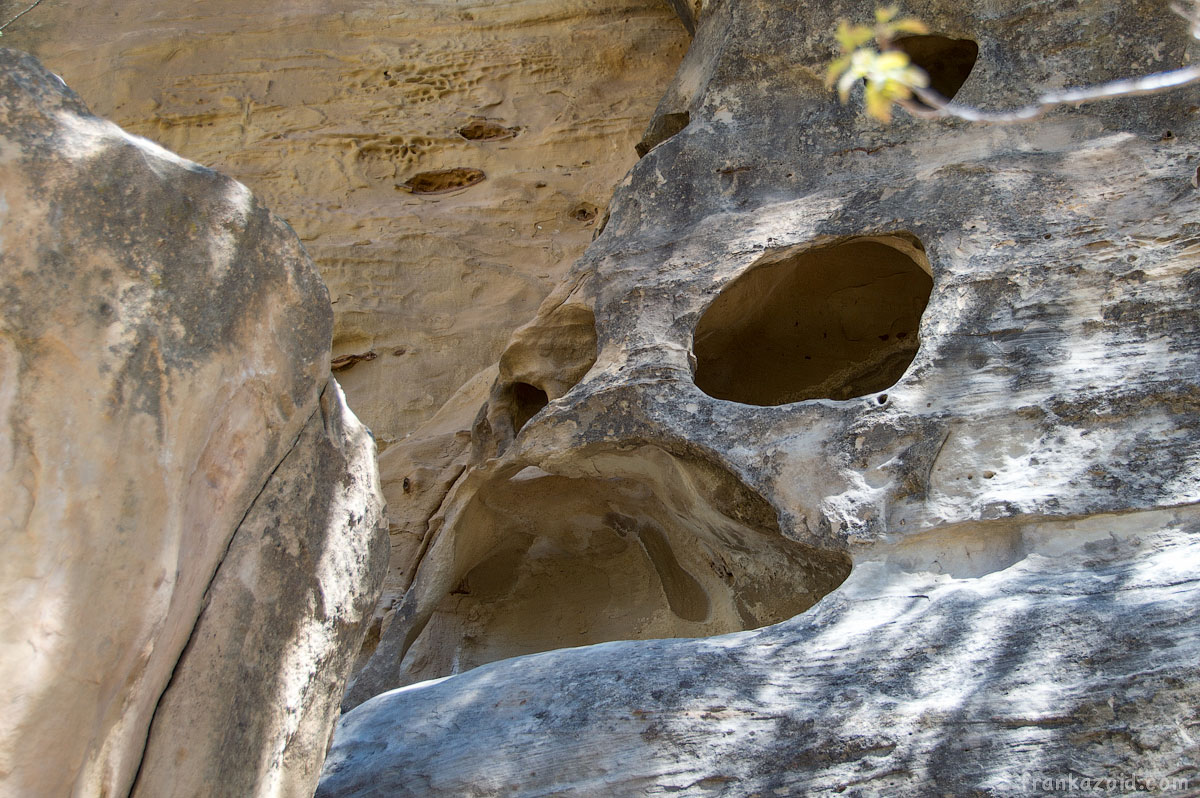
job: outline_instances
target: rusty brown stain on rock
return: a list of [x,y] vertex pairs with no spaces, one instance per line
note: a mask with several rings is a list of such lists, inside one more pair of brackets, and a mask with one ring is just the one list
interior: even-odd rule
[[514,138],[518,133],[520,128],[506,126],[495,120],[480,117],[472,119],[469,123],[458,129],[459,136],[471,141],[493,141]]
[[346,370],[360,362],[375,360],[378,354],[373,350],[367,352],[359,354],[349,354],[336,357],[331,360],[331,371],[336,372]]
[[397,187],[415,194],[439,194],[466,188],[477,184],[486,179],[485,173],[480,169],[465,167],[452,168],[419,173]]

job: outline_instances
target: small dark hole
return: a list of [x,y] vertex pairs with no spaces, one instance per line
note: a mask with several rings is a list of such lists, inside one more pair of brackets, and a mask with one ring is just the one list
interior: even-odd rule
[[462,138],[472,141],[491,141],[507,139],[516,136],[519,128],[506,126],[494,120],[482,118],[475,118],[457,131]]
[[582,202],[576,206],[570,213],[571,218],[581,222],[589,222],[593,220],[597,217],[599,210],[595,205],[587,202]]
[[949,100],[955,96],[966,81],[976,62],[978,55],[978,45],[973,41],[966,39],[954,39],[937,35],[920,35],[900,38],[895,41],[896,47],[909,55],[912,62],[928,74],[930,81],[930,89]]
[[878,404],[882,405],[886,404],[888,398],[888,394],[880,394],[877,398]]
[[530,384],[522,382],[517,382],[512,385],[513,407],[513,427],[515,432],[524,427],[529,420],[548,404],[548,396],[545,391]]
[[690,122],[690,113],[685,111],[680,113],[669,113],[655,118],[651,123],[642,139],[635,147],[639,158],[644,157],[650,150],[674,136],[684,129]]

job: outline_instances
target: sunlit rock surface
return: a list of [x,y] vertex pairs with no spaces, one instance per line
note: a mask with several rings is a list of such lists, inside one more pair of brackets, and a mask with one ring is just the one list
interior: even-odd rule
[[[1200,779],[1196,677],[1200,390],[1200,208],[1194,96],[1186,91],[1065,109],[1014,128],[898,118],[887,127],[838,102],[822,85],[837,18],[871,19],[873,3],[806,4],[749,0],[707,4],[691,48],[648,129],[646,153],[615,193],[605,230],[497,362],[424,429],[386,454],[406,470],[394,507],[415,541],[392,570],[411,574],[373,654],[351,686],[319,795],[400,795],[1026,795],[1037,778]],[[914,9],[941,39],[912,48],[963,101],[995,108],[1019,104],[1040,87],[1083,84],[1184,64],[1196,48],[1183,21],[1158,4],[1113,1],[1085,9],[1004,2],[924,4]],[[491,658],[599,640],[692,637],[612,643],[475,666]],[[804,593],[815,608],[781,624],[771,615]],[[447,680],[378,695],[413,680],[457,674]]]
[[664,0],[433,0],[283,0],[256,6],[237,0],[90,0],[86,3],[44,3],[3,31],[5,44],[32,52],[70,84],[95,112],[182,155],[235,177],[295,228],[329,288],[334,308],[334,368],[356,413],[374,432],[382,450],[432,416],[472,375],[496,362],[511,332],[528,319],[593,237],[615,185],[636,160],[635,145],[689,43],[686,31]]
[[[387,550],[373,442],[346,408],[328,370],[332,319],[326,289],[293,232],[255,199],[246,187],[94,117],[60,80],[24,53],[0,49],[0,571],[0,665],[6,680],[0,735],[0,795],[126,796],[140,770],[149,795],[213,795],[225,784],[256,785],[237,794],[264,794],[269,785],[286,785],[294,795],[313,790],[342,687],[382,580]],[[159,762],[144,758],[148,735]]]

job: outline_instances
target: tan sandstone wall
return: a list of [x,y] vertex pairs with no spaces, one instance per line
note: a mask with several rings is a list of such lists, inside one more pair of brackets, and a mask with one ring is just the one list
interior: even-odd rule
[[[591,239],[614,186],[636,160],[634,147],[687,47],[688,34],[664,0],[538,0],[450,2],[298,0],[253,5],[233,0],[98,0],[87,3],[44,3],[5,30],[4,45],[29,50],[67,81],[96,112],[187,157],[241,180],[296,229],[328,285],[335,310],[334,356],[368,356],[337,372],[351,406],[377,436],[381,450],[429,417],[472,375],[496,361],[511,331],[531,318],[539,304]],[[482,171],[484,181],[446,194],[413,194],[403,185],[421,173],[462,167]],[[458,132],[477,118],[514,130],[514,137],[469,141]],[[5,20],[26,6],[0,2]]]

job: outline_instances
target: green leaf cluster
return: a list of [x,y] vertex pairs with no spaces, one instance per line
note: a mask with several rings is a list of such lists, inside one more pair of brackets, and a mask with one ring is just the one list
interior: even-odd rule
[[901,34],[924,34],[929,31],[921,21],[911,18],[897,19],[898,9],[893,7],[875,9],[875,26],[852,25],[844,20],[839,21],[836,36],[842,52],[829,66],[826,83],[831,87],[836,85],[842,104],[847,103],[852,86],[861,79],[866,81],[865,99],[867,114],[886,123],[891,119],[892,103],[911,99],[913,87],[928,87],[928,77],[922,69],[912,64],[908,55],[893,46],[894,39]]

